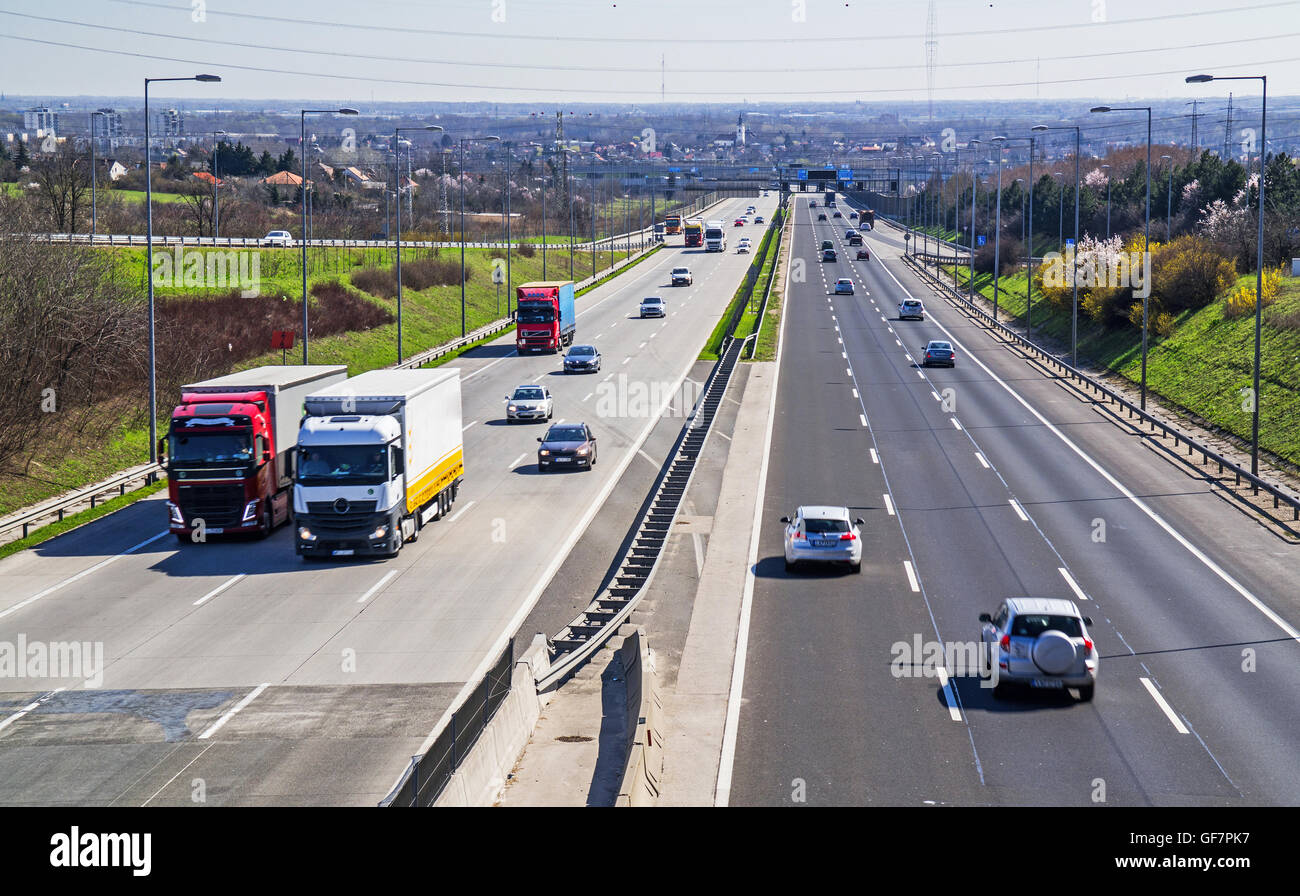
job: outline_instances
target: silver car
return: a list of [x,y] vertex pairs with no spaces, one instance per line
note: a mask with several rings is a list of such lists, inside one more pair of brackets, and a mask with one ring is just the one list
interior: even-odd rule
[[639,314],[640,318],[653,317],[658,317],[662,318],[666,316],[666,305],[662,298],[658,297],[647,297],[642,299],[639,308]]
[[790,572],[798,562],[819,562],[848,563],[854,573],[861,573],[862,543],[859,527],[865,523],[861,518],[853,519],[847,507],[812,505],[797,508],[794,518],[782,517],[781,522],[785,523],[784,540],[785,569]]
[[548,389],[539,385],[521,385],[515,389],[513,395],[506,398],[507,406],[507,420],[511,423],[523,420],[550,420],[553,413],[553,398]]
[[1098,653],[1088,630],[1093,620],[1081,615],[1077,605],[1070,600],[1022,597],[1005,600],[993,614],[980,614],[979,619],[982,624],[981,637],[990,658],[996,655],[998,664],[994,697],[1005,696],[1007,684],[1049,689],[1077,688],[1082,701],[1093,700],[1098,667]]
[[924,320],[925,316],[925,310],[923,304],[920,299],[909,298],[902,301],[898,306],[898,319],[903,320],[913,318],[920,320]]

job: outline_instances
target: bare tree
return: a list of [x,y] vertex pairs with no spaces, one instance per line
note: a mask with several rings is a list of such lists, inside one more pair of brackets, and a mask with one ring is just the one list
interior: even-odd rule
[[195,235],[201,237],[211,235],[213,218],[213,197],[211,187],[200,180],[193,180],[185,183],[181,190],[182,202],[185,208],[187,221],[193,225]]
[[76,229],[79,214],[88,202],[91,185],[90,158],[77,153],[69,147],[64,146],[35,160],[31,166],[35,181],[39,186],[38,192],[49,210],[54,231],[71,233]]

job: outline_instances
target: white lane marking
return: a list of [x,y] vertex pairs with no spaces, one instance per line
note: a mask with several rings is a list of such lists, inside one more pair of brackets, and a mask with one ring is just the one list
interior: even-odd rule
[[869,426],[868,425],[866,418],[864,414],[860,414],[860,422],[863,427]]
[[1190,733],[1168,703],[1159,692],[1152,682],[1147,678],[1141,676],[1140,681],[1175,728],[1181,734]]
[[856,399],[860,399],[860,397],[857,389],[855,388],[852,390],[853,394],[853,398]]
[[1070,574],[1067,569],[1059,566],[1058,571],[1075,594],[1081,601],[1087,601],[1088,599],[1086,595]]
[[896,344],[900,346],[901,348],[901,341],[896,338]]
[[141,542],[115,555],[109,557],[72,576],[46,588],[34,595],[0,612],[0,619],[19,610],[56,591],[93,573],[119,559],[168,535],[170,530],[164,531]]
[[476,503],[476,500],[471,500],[463,505],[461,509],[454,514],[448,519],[448,524],[453,523]]
[[649,343],[644,341],[638,346],[638,350],[645,348],[645,346]]
[[271,683],[263,683],[247,695],[235,706],[224,714],[212,725],[201,734],[198,739],[208,739],[218,731],[235,715],[248,705],[268,687]]
[[625,357],[621,363],[621,365],[626,365],[630,360],[630,355],[629,357]]
[[892,501],[888,493],[883,495],[885,505],[888,515],[892,516],[896,515]]
[[242,573],[234,576],[208,593],[204,596],[193,602],[192,606],[199,606],[221,593],[245,578],[247,574]]
[[[1300,644],[1300,633],[1190,541],[1076,444],[972,353],[967,352],[970,359],[1081,459],[1222,581],[1252,605],[1293,640]],[[958,341],[946,327],[934,319],[935,325],[950,337],[950,341],[966,352],[966,347]],[[882,265],[883,269],[906,295],[913,297],[887,267]]]
[[590,393],[589,393],[581,400],[584,402],[588,401],[594,394],[594,392]]
[[936,669],[936,674],[942,690],[945,703],[948,709],[951,720],[961,722],[962,718],[955,696],[952,691],[952,685],[947,672],[943,666],[939,665]]
[[[842,345],[843,341],[842,337],[837,337],[837,342]],[[837,333],[838,331],[838,327],[836,327]]]
[[957,430],[963,430],[962,426],[956,417],[950,418],[953,425]]
[[891,325],[890,327],[889,325],[888,330],[890,333],[894,333],[895,332]]
[[[920,370],[915,371],[917,372],[918,377],[923,378],[924,378],[924,372]],[[909,360],[911,360],[910,356],[909,355]]]
[[842,352],[842,358],[847,359],[847,355],[846,352]]
[[652,333],[649,338],[653,339],[658,335],[658,331]]
[[[719,768],[714,801],[715,807],[725,807],[729,804],[745,669],[755,578],[753,571],[757,563],[762,512],[757,512],[751,530],[749,551],[731,682],[728,695]],[[775,362],[775,370],[765,429],[764,446],[757,478],[758,486],[755,507],[761,509],[764,501],[783,351],[785,346],[784,329],[790,315],[783,313],[777,339],[778,347]],[[789,295],[790,271],[794,240],[787,251],[784,295]]]
[[555,421],[555,425],[563,424],[565,422],[565,418],[558,419],[560,420]]
[[54,695],[65,690],[65,687],[60,687],[47,695],[29,704],[0,723],[0,731],[7,727],[38,707],[44,702]]
[[397,575],[398,570],[392,570],[387,573],[373,586],[360,597],[356,602],[359,603],[364,603],[390,581],[393,577]]
[[931,392],[932,397],[937,401],[941,401],[941,398],[939,394],[933,390]]
[[525,452],[517,457],[517,458],[508,465],[508,469],[512,470],[516,468],[520,462],[528,456],[528,452]]
[[1028,521],[1028,517],[1020,504],[1016,499],[1013,498],[1008,501],[1021,520],[1022,521]]
[[910,587],[913,592],[920,592],[920,587],[919,582],[912,564],[910,560],[904,562],[905,571],[908,578]]
[[870,454],[873,464],[879,464],[879,459],[876,448],[870,449]]
[[478,421],[471,421],[462,428],[462,432],[464,432],[473,425]]
[[846,368],[846,375],[852,377],[853,374],[851,368]]
[[976,451],[975,455],[981,464],[985,469],[989,469],[990,465],[980,451]]
[[614,372],[611,372],[605,376],[601,381],[602,383],[607,381],[614,376]]
[[182,774],[191,766],[196,762],[215,744],[206,747],[201,751],[161,787],[150,796],[140,807],[146,806],[176,780]]

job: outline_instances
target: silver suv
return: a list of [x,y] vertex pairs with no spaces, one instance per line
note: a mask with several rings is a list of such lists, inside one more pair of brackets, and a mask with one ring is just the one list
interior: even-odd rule
[[1026,685],[1030,687],[1052,689],[1077,688],[1082,701],[1093,700],[1098,667],[1098,654],[1087,628],[1093,622],[1070,600],[1022,597],[1006,599],[993,614],[980,614],[982,642],[987,645],[988,657],[997,656],[997,681],[993,691],[995,697],[1005,697],[1007,685]]

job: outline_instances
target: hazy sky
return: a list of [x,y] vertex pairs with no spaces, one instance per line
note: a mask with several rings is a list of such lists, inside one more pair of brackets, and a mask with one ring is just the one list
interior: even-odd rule
[[[210,72],[222,75],[223,84],[157,85],[155,95],[184,97],[192,109],[223,98],[534,102],[658,102],[662,87],[669,102],[924,100],[926,96],[926,0],[312,0],[51,0],[0,0],[0,91],[37,96],[139,94],[142,79]],[[1186,86],[1185,73],[1268,74],[1271,96],[1300,94],[1300,3],[1247,0],[937,0],[935,99],[1209,97],[1256,94],[1259,86],[1245,81]]]

